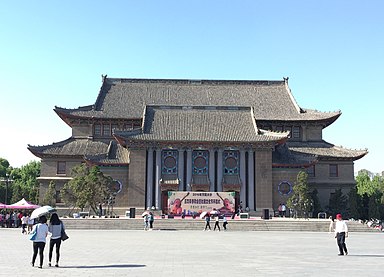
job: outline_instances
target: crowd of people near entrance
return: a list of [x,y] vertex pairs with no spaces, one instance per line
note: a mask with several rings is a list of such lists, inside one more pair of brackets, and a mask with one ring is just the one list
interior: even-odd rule
[[13,210],[15,211],[1,211],[0,214],[0,227],[3,228],[22,228],[22,233],[24,234],[28,234],[32,229],[33,224],[35,223],[33,219],[30,219],[30,214],[29,212],[23,211]]

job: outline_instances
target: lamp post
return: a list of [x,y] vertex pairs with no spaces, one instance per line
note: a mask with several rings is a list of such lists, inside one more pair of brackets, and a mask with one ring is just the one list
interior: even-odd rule
[[5,195],[5,204],[8,205],[8,191],[9,183],[13,181],[9,174],[7,172],[6,175],[5,179],[3,179],[3,183],[4,181],[6,186]]

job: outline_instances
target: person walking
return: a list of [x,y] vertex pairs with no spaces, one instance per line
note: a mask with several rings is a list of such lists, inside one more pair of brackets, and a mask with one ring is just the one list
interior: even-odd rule
[[103,211],[102,204],[100,201],[99,206],[99,217],[100,219],[103,214]]
[[63,222],[58,217],[57,213],[53,213],[50,219],[50,224],[49,222],[48,230],[51,235],[49,247],[49,264],[48,264],[51,268],[51,262],[53,254],[53,250],[56,245],[56,260],[55,267],[59,267],[60,251],[61,241],[62,231],[65,230]]
[[35,261],[38,253],[39,251],[40,260],[40,264],[38,268],[42,269],[44,254],[44,250],[46,242],[46,238],[48,234],[48,228],[47,223],[46,225],[47,219],[44,215],[39,218],[39,223],[34,226],[32,232],[32,233],[36,232],[36,236],[34,240],[33,241],[33,254],[31,263],[32,267],[34,267]]
[[144,220],[144,230],[147,231],[148,229],[149,217],[149,213],[145,213],[143,216]]
[[31,218],[31,214],[29,212],[28,217],[28,221],[27,225],[28,224],[27,230],[28,232],[26,233],[30,234],[33,228],[34,223],[34,219]]
[[228,223],[225,215],[223,215],[223,228],[225,232],[227,229],[227,227],[226,227]]
[[29,217],[24,213],[21,219],[22,229],[22,234],[27,234],[27,230],[26,229],[28,222]]
[[281,206],[282,215],[285,219],[286,215],[286,208],[287,210],[285,203],[282,203]]
[[347,248],[345,242],[345,238],[348,237],[348,229],[347,225],[343,219],[341,214],[337,214],[336,216],[335,231],[335,237],[337,240],[337,244],[339,248],[339,256],[345,255],[349,255],[348,254]]
[[217,226],[218,230],[219,231],[220,231],[219,220],[219,215],[217,214],[215,216],[215,220],[214,230],[215,232]]
[[154,218],[154,214],[151,212],[150,211],[148,217],[149,217],[148,219],[149,223],[149,227],[151,231],[153,228]]
[[206,229],[209,228],[209,230],[211,230],[210,223],[210,215],[208,214],[206,214],[205,219],[205,226],[204,231],[208,230]]

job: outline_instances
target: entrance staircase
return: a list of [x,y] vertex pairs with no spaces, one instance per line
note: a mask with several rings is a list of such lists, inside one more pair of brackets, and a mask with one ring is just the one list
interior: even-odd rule
[[[248,219],[228,219],[228,231],[273,231],[277,232],[286,231],[291,232],[295,231],[314,232],[328,232],[330,221],[323,219],[313,219],[307,220],[303,219],[279,218],[273,218],[268,220],[264,220],[260,218],[252,218]],[[66,229],[87,229],[110,230],[143,230],[144,223],[142,218],[129,218],[125,217],[113,218],[94,218],[62,218]],[[178,218],[170,219],[169,218],[155,218],[154,226],[154,230],[168,230],[172,231],[191,230],[203,230],[205,225],[205,221],[199,218],[194,219],[190,218]],[[350,232],[380,232],[377,230],[369,227],[357,221],[347,221],[348,227]],[[211,227],[213,230],[214,222],[211,219]],[[222,226],[222,222],[220,222],[220,227]]]

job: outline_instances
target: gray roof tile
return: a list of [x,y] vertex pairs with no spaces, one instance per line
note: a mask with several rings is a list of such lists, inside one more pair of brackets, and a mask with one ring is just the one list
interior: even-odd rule
[[129,160],[129,151],[120,145],[118,145],[116,141],[111,141],[108,143],[100,141],[93,141],[92,139],[84,138],[72,138],[56,143],[50,145],[40,146],[34,146],[28,145],[28,149],[34,154],[39,157],[56,156],[80,156],[90,161],[102,163],[112,163],[127,164]]
[[325,141],[318,142],[287,142],[289,148],[293,153],[302,154],[307,154],[316,155],[319,159],[324,158],[339,158],[343,159],[355,160],[359,159],[367,154],[368,152],[366,149],[360,150],[349,149],[334,145]]
[[94,105],[81,107],[74,109],[55,108],[56,112],[78,117],[111,118],[142,118],[145,105],[168,105],[191,106],[253,106],[256,120],[327,120],[340,115],[340,111],[328,113],[302,109],[298,105],[285,81],[226,81],[204,80],[200,81],[180,80],[148,79],[116,79],[106,78]]
[[137,131],[115,131],[115,135],[129,140],[156,141],[168,141],[211,142],[260,142],[277,141],[287,137],[287,132],[278,133],[268,131],[258,130],[254,118],[252,108],[248,107],[211,107],[192,107],[186,108],[182,107],[148,106],[145,113],[143,130]]

